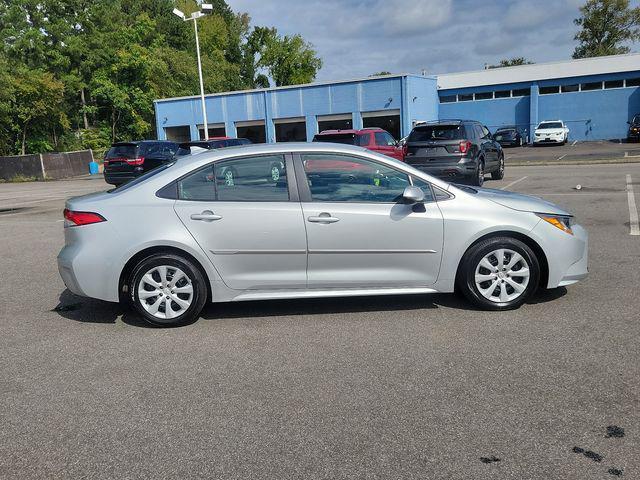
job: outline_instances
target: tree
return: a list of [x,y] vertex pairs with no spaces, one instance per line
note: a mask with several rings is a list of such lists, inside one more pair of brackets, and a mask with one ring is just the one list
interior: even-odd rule
[[318,57],[312,45],[307,42],[298,34],[291,36],[286,35],[282,37],[275,34],[267,37],[265,48],[260,60],[260,65],[268,71],[276,86],[280,86],[309,83],[314,80],[317,72],[322,66],[322,60]]
[[391,72],[387,71],[382,71],[369,75],[369,77],[377,77],[382,76],[391,75]]
[[640,7],[630,8],[630,0],[589,0],[580,8],[581,16],[573,22],[582,29],[573,38],[579,42],[573,53],[573,58],[582,58],[629,53],[630,49],[626,43],[636,41],[640,36]]
[[488,65],[487,68],[490,69],[500,68],[507,67],[532,64],[535,62],[532,62],[523,57],[515,57],[510,59],[504,59],[500,60],[499,64],[495,65]]

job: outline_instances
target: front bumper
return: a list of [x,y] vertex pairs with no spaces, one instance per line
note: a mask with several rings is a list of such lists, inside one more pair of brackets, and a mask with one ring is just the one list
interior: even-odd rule
[[561,144],[565,141],[564,137],[534,137],[534,144],[542,144],[546,143],[557,144]]
[[535,227],[532,232],[543,249],[546,256],[549,269],[547,288],[553,288],[575,284],[588,276],[588,233],[581,225],[572,225],[573,235],[568,234],[542,220]]

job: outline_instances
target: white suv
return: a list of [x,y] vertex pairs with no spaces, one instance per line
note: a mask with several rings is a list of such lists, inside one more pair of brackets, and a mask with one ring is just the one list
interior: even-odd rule
[[567,143],[568,139],[569,130],[562,120],[554,120],[552,121],[543,121],[536,127],[533,140],[534,144],[549,143],[563,144]]

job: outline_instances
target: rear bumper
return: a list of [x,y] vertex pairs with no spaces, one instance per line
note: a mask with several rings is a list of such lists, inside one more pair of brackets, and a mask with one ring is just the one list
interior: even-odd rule
[[475,160],[457,157],[450,159],[427,158],[423,158],[411,156],[406,156],[405,162],[413,167],[430,175],[441,178],[463,178],[475,176],[477,166]]
[[106,182],[112,185],[118,185],[126,183],[134,179],[139,175],[132,172],[110,172],[104,171],[104,177]]

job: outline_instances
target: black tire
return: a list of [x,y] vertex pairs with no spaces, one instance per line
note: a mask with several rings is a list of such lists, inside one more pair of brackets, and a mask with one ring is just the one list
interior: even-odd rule
[[485,175],[484,166],[484,160],[480,159],[478,162],[475,173],[471,179],[471,184],[475,186],[482,187],[484,183],[484,173]]
[[[161,253],[149,256],[140,261],[133,270],[129,282],[130,300],[133,306],[146,322],[152,325],[165,327],[185,325],[194,321],[198,318],[207,300],[207,292],[206,281],[200,269],[189,259],[173,254],[165,254]],[[175,293],[175,289],[169,293],[176,296],[181,295],[180,300],[190,300],[189,308],[182,308],[177,303],[172,301],[169,307],[174,312],[173,304],[179,307],[179,314],[171,318],[159,318],[148,311],[142,304],[139,294],[139,286],[144,275],[156,267],[167,266],[170,273],[174,268],[182,271],[188,279],[192,288],[192,294]],[[163,292],[157,296],[146,299],[147,305],[153,306],[157,302],[165,301],[164,306],[159,304],[159,313],[166,309],[166,301]],[[180,288],[182,280],[172,288]],[[167,295],[166,288],[157,290],[163,290]]]
[[[473,246],[465,253],[458,270],[457,283],[459,290],[476,306],[485,310],[507,310],[519,308],[537,290],[540,277],[540,269],[539,262],[534,252],[522,241],[509,237],[495,237],[480,242]],[[524,291],[514,299],[506,301],[494,301],[484,296],[476,284],[476,270],[484,257],[499,249],[506,249],[518,253],[526,263],[529,269],[529,279]],[[509,279],[505,278],[492,280],[487,280],[488,284],[483,282],[479,285],[489,288],[497,281],[493,291],[502,290],[501,281],[507,291],[511,290],[511,294],[517,292],[509,284],[515,278],[522,278],[515,275]],[[519,262],[515,265],[523,269],[524,264]],[[481,272],[489,270],[482,267]]]
[[498,165],[498,169],[495,171],[491,173],[491,178],[494,180],[500,180],[504,178],[505,165],[504,156],[505,155],[501,154],[499,160]]

